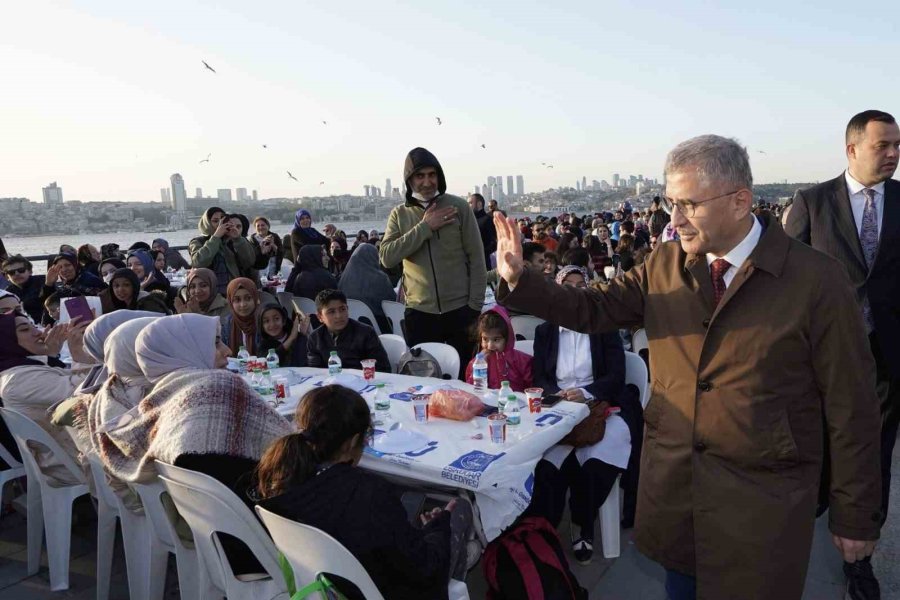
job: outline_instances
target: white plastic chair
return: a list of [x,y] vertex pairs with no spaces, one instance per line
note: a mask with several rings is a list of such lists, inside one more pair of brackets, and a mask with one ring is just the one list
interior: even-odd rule
[[524,336],[524,339],[529,340],[534,340],[535,330],[539,325],[545,322],[543,319],[529,315],[519,315],[511,317],[510,321],[515,334]]
[[276,292],[276,296],[278,300],[280,305],[285,308],[288,313],[289,318],[293,319],[295,308],[293,301],[294,297],[292,293],[285,291],[280,292]]
[[[605,558],[614,558],[620,556],[620,525],[621,505],[620,491],[619,483],[622,476],[618,476],[615,483],[600,509],[601,541]],[[625,383],[634,385],[638,388],[642,407],[646,408],[649,397],[648,370],[643,360],[637,353],[625,351]]]
[[18,478],[26,476],[25,468],[22,463],[16,460],[8,450],[7,448],[0,444],[0,457],[8,466],[7,470],[0,471],[0,498],[2,498],[2,492],[7,482],[12,481]]
[[399,362],[403,355],[408,349],[405,341],[402,336],[394,334],[380,334],[379,339],[387,354],[391,365],[391,372],[396,374]]
[[150,483],[132,484],[132,488],[138,493],[152,528],[152,534],[150,540],[150,587],[149,596],[150,600],[157,600],[163,597],[169,553],[175,553],[181,600],[192,600],[196,598],[207,598],[214,595],[214,590],[210,585],[206,591],[201,592],[200,585],[199,561],[197,553],[193,546],[186,545],[177,534],[175,527],[164,507],[161,498],[168,493],[159,479]]
[[348,298],[347,302],[349,311],[349,316],[354,319],[370,326],[374,329],[378,335],[382,334],[380,327],[370,307],[360,300],[352,299]]
[[[27,575],[34,575],[39,571],[42,543],[42,531],[46,538],[51,591],[67,590],[69,586],[69,567],[71,540],[72,503],[77,498],[90,492],[84,473],[51,436],[32,420],[18,412],[7,408],[0,408],[0,413],[16,442],[23,460],[28,482],[27,507]],[[40,470],[35,457],[28,445],[29,442],[40,444],[49,449],[57,460],[78,483],[65,485],[50,479]]]
[[[380,600],[384,598],[361,563],[336,539],[324,531],[280,516],[257,505],[256,511],[275,542],[276,547],[284,554],[292,568],[296,584],[298,588],[314,581],[319,573],[328,573],[347,579],[356,586],[367,600]],[[469,596],[465,582],[450,580],[448,587],[450,600],[468,600]]]
[[391,323],[394,334],[405,338],[405,337],[402,327],[402,322],[405,317],[405,305],[399,302],[387,300],[382,300],[382,308],[386,316]]
[[458,379],[460,366],[460,358],[458,353],[455,348],[447,344],[436,342],[424,342],[413,347],[416,348],[421,348],[433,356],[438,362],[441,368],[443,375],[449,375],[449,379]]
[[315,301],[309,298],[297,296],[293,296],[293,305],[296,310],[300,310],[308,316],[315,316],[317,312]]
[[632,334],[632,351],[636,354],[640,355],[642,351],[649,351],[649,344],[647,334],[645,329],[639,329]]
[[[277,598],[288,599],[286,585],[278,563],[277,550],[268,535],[249,509],[235,494],[220,482],[207,475],[156,461],[156,465],[163,483],[181,515],[191,529],[201,565],[201,588],[205,588],[208,581],[230,600],[265,600]],[[245,543],[266,571],[260,577],[255,574],[235,576],[219,539],[218,533],[225,533],[236,537]]]
[[525,340],[517,340],[515,343],[515,349],[534,357],[534,339],[527,339]]

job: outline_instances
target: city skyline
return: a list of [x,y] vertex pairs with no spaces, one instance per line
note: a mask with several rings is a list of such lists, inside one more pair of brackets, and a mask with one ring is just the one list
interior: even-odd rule
[[[350,0],[340,8],[303,4],[249,5],[229,0],[213,5],[164,1],[147,7],[100,0],[87,7],[37,0],[12,10],[17,25],[0,40],[0,51],[17,59],[0,64],[0,76],[11,93],[0,98],[2,196],[34,198],[49,181],[63,182],[69,197],[87,200],[152,201],[159,197],[160,177],[179,172],[195,188],[220,189],[234,181],[265,192],[267,198],[348,194],[389,178],[401,188],[403,161],[410,148],[424,145],[440,159],[452,190],[470,190],[491,172],[524,174],[532,191],[606,179],[609,171],[660,175],[667,150],[686,137],[711,132],[736,137],[749,148],[756,182],[822,181],[844,168],[843,129],[849,117],[863,109],[892,107],[832,85],[835,72],[853,72],[855,78],[879,80],[879,98],[896,96],[900,83],[885,77],[882,62],[858,58],[894,55],[900,42],[890,36],[844,36],[840,26],[857,16],[854,7],[834,4],[816,11],[764,1],[750,10],[697,3],[609,7],[580,1],[551,6],[522,5],[508,12],[469,2],[436,1],[425,6],[397,1],[374,3]],[[476,82],[501,75],[510,84],[497,93],[480,92]],[[454,44],[422,43],[434,35],[394,35],[397,31],[438,32]],[[408,56],[416,56],[423,73],[409,71]]]

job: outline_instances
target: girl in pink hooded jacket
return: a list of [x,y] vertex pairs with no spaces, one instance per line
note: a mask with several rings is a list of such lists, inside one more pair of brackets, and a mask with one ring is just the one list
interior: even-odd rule
[[[532,373],[532,356],[515,349],[515,335],[508,314],[503,307],[497,306],[482,314],[478,321],[478,338],[480,342],[480,352],[484,352],[488,365],[488,389],[499,389],[502,381],[509,381],[512,391],[522,392],[533,384]],[[472,373],[474,361],[474,356],[467,366],[465,376],[467,383],[473,383]]]

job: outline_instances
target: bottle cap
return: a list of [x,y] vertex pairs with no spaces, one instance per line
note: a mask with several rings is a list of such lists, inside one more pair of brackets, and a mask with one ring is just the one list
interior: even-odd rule
[[331,356],[337,355],[337,351],[333,350],[329,352]]
[[377,388],[384,388],[385,386],[385,384],[383,383],[376,383],[375,386]]
[[502,382],[501,380],[501,385],[509,385],[509,381],[507,380],[503,380]]

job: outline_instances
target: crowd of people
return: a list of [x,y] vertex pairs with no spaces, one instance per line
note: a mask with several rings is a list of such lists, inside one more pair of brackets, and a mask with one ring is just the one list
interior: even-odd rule
[[[401,334],[410,347],[425,341],[446,342],[460,353],[460,378],[472,382],[476,353],[487,358],[489,389],[505,381],[517,392],[535,385],[568,401],[616,407],[599,442],[553,446],[537,465],[530,514],[559,525],[568,496],[576,561],[591,563],[596,515],[620,474],[626,491],[623,526],[635,526],[638,549],[665,566],[670,598],[800,598],[815,516],[830,507],[830,525],[855,599],[878,597],[869,559],[887,512],[891,452],[897,436],[900,268],[894,236],[900,232],[900,191],[891,177],[897,164],[900,130],[890,114],[867,110],[847,127],[848,169],[837,180],[800,193],[785,206],[754,202],[747,151],[730,139],[703,135],[675,147],[666,161],[667,191],[643,210],[626,201],[616,211],[514,219],[476,193],[465,199],[451,194],[438,158],[423,148],[412,149],[405,162],[406,199],[390,213],[384,233],[359,231],[352,240],[331,224],[318,230],[308,209],[298,210],[291,233],[280,238],[264,216],[252,219],[211,206],[201,217],[186,258],[161,238],[121,251],[117,245],[64,247],[48,261],[47,276],[34,275],[31,260],[3,249],[0,300],[0,397],[4,406],[22,411],[55,437],[80,465],[94,451],[123,491],[154,474],[154,458],[210,474],[238,492],[244,500],[329,531],[360,559],[386,598],[440,597],[449,577],[463,578],[474,560],[464,543],[472,508],[453,505],[424,514],[418,527],[411,525],[396,491],[381,479],[356,468],[371,421],[364,400],[353,391],[329,385],[308,393],[290,424],[225,366],[241,349],[258,356],[275,350],[282,366],[325,367],[333,351],[348,369],[375,358],[378,371],[395,369],[372,326],[349,316],[348,300],[365,302],[383,332],[393,331],[380,303],[389,299],[406,305]],[[624,341],[638,327],[649,334],[652,397],[644,414],[634,386],[625,386]],[[535,332],[532,354],[520,351],[509,319],[527,313],[547,320]],[[63,303],[79,296],[99,297],[94,319],[62,317]],[[295,312],[275,295],[284,272],[286,292],[316,301],[316,314]],[[38,457],[47,472],[67,477],[50,455]],[[834,193],[850,198],[847,207],[822,207]],[[233,547],[234,563],[251,570],[254,561]],[[501,304],[484,310],[486,288],[493,287]],[[0,422],[0,442],[16,455],[16,447]],[[126,411],[133,417],[125,434],[114,425]],[[187,269],[182,286],[173,285],[172,271]],[[846,213],[835,226],[831,210]],[[64,424],[80,433],[72,440]]]

